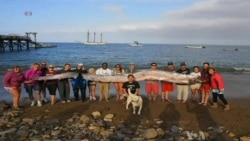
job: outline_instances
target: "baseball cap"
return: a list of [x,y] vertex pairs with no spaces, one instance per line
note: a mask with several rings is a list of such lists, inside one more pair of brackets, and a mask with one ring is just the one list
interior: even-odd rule
[[77,66],[83,66],[83,64],[82,63],[78,63]]
[[180,66],[181,65],[182,66],[187,64],[185,62],[181,62]]

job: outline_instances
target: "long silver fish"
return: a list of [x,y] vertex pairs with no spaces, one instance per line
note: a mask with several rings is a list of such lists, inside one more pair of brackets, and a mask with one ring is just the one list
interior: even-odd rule
[[49,76],[42,76],[34,78],[33,80],[51,80],[58,79],[71,78],[75,78],[78,74],[74,72],[65,72],[67,73],[63,73]]
[[[188,84],[198,82],[200,81],[198,77],[190,75],[187,75],[171,72],[162,71],[158,70],[154,71],[148,70],[143,70],[133,74],[135,77],[137,81],[152,80],[166,81],[168,82],[179,83]],[[96,75],[86,74],[82,74],[82,76],[86,79],[94,81],[103,82],[124,82],[128,81],[128,77],[127,79],[128,74],[120,75]],[[64,73],[51,76],[44,76],[35,78],[34,80],[50,80],[55,79],[72,78],[76,78],[76,77],[78,74],[74,72],[66,72],[68,73]]]

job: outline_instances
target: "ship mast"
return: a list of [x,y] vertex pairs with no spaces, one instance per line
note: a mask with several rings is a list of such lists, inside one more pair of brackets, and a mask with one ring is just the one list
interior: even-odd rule
[[94,31],[94,37],[93,41],[95,44],[95,37],[96,33]]
[[102,44],[102,32],[101,35],[100,41]]
[[87,42],[89,42],[89,36],[90,34],[88,30],[87,35]]

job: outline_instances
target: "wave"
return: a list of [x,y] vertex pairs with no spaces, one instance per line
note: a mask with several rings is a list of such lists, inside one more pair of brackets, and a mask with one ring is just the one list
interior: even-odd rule
[[240,67],[233,67],[235,70],[240,71],[250,71],[250,68]]

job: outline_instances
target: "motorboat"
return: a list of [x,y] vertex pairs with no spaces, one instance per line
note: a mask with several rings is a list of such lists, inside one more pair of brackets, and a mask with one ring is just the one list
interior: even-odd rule
[[134,41],[134,43],[129,44],[130,46],[135,47],[142,47],[143,45],[144,44],[137,42],[139,41]]
[[200,45],[188,45],[190,46],[185,46],[185,48],[199,49],[203,49],[207,47]]
[[223,51],[238,51],[238,49],[236,48],[234,49],[223,49]]

